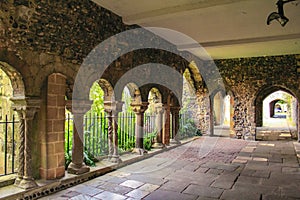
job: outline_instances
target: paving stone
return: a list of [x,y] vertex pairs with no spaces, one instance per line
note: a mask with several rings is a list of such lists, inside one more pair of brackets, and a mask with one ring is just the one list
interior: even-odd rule
[[282,173],[287,174],[295,174],[300,175],[300,169],[298,166],[297,168],[293,167],[283,167],[282,169]]
[[232,165],[218,162],[210,162],[203,164],[201,167],[211,168],[215,169],[219,169],[229,171],[233,171],[237,169],[237,166]]
[[272,158],[268,158],[269,163],[270,162],[277,163],[283,163],[283,159],[278,157],[270,157]]
[[154,184],[159,185],[161,185],[167,181],[168,180],[162,179],[164,178],[151,177],[151,175],[149,174],[144,175],[142,174],[133,174],[128,177],[128,179],[133,180],[139,181],[141,182]]
[[283,187],[281,191],[282,196],[286,196],[287,197],[300,199],[299,185],[292,185],[288,187],[287,186]]
[[195,200],[197,199],[197,195],[193,195],[180,193],[172,191],[167,191],[159,189],[150,194],[143,199],[148,200],[181,200]]
[[133,190],[134,189],[124,186],[113,183],[106,183],[101,185],[100,184],[99,188],[106,191],[110,191],[110,192],[124,195],[125,194]]
[[268,161],[268,158],[258,157],[253,157],[253,161],[257,161],[266,162]]
[[64,197],[72,198],[72,197],[80,195],[80,193],[76,191],[69,191],[65,193],[61,196]]
[[256,177],[242,176],[243,175],[239,176],[236,182],[238,183],[242,182],[240,183],[255,184],[262,184],[265,179]]
[[152,192],[160,187],[161,186],[157,185],[147,183],[145,184],[138,189],[149,192]]
[[126,194],[126,196],[127,196],[137,199],[141,199],[148,195],[149,194],[151,193],[149,191],[139,190],[141,189],[136,189]]
[[233,174],[229,174],[220,176],[219,178],[215,180],[215,181],[211,186],[213,187],[225,189],[229,189],[232,188],[232,187],[239,175],[240,174],[234,173]]
[[115,171],[108,174],[108,175],[120,178],[124,178],[129,176],[130,174],[131,176],[131,173],[120,171]]
[[263,181],[263,185],[264,184],[275,186],[287,186],[291,185],[296,184],[300,185],[300,180],[296,179],[288,179],[288,176],[287,178],[283,178],[280,176],[276,177],[278,178],[274,177],[270,178]]
[[225,171],[221,169],[209,169],[206,173],[219,175],[223,173]]
[[208,197],[219,198],[224,190],[222,189],[210,187],[203,186],[191,184],[182,192],[185,193],[195,195],[206,197]]
[[127,180],[126,178],[120,177],[115,177],[113,178],[112,178],[108,180],[107,181],[107,182],[119,184]]
[[256,200],[260,200],[260,194],[249,192],[251,191],[243,192],[245,191],[233,190],[225,190],[222,194],[222,195],[220,199],[225,200]]
[[144,183],[139,181],[133,180],[128,180],[124,182],[119,185],[124,186],[136,189],[137,188],[143,185]]
[[85,185],[93,187],[97,187],[97,188],[102,185],[106,183],[105,181],[101,181],[100,179],[100,181],[96,179],[93,179],[84,183]]
[[190,186],[190,182],[186,182],[182,181],[181,182],[175,181],[171,181],[173,180],[169,181],[164,184],[160,187],[160,189],[167,190],[175,191],[177,192],[181,192],[185,189],[186,189],[189,184]]
[[182,170],[189,171],[194,171],[199,170],[197,169],[201,166],[198,164],[190,163],[192,164],[187,165],[182,168]]
[[248,160],[236,159],[235,159],[231,162],[234,163],[238,163],[245,164],[249,161]]
[[128,197],[125,196],[113,193],[112,192],[104,191],[104,192],[99,194],[95,196],[95,198],[103,200],[124,200]]
[[94,196],[104,191],[101,189],[90,186],[89,186],[82,184],[71,188],[69,189],[73,191],[80,192],[82,194],[88,195],[90,196]]
[[217,198],[201,197],[201,196],[196,199],[198,200],[217,200]]
[[266,195],[271,194],[275,195],[279,195],[281,194],[280,187],[276,186],[266,185],[253,184],[245,183],[239,182],[241,183],[235,183],[232,189],[235,190],[239,190],[241,192],[247,192],[251,191],[251,193],[256,193]]
[[278,195],[262,195],[262,200],[293,200],[296,198],[291,198]]
[[201,173],[206,173],[209,169],[210,168],[200,167],[194,172]]
[[92,199],[92,197],[87,195],[82,194],[71,198],[69,199],[71,200],[88,200]]

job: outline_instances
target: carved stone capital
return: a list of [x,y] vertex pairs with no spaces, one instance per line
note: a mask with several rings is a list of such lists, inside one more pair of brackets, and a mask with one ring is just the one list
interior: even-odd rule
[[20,118],[24,119],[25,118],[29,120],[31,120],[33,119],[35,114],[40,108],[40,106],[41,100],[37,98],[23,97],[15,97],[11,98],[11,100],[13,103],[12,108],[18,113]]
[[105,101],[104,104],[104,108],[105,112],[110,113],[118,113],[122,111],[122,107],[124,103],[125,102],[117,101]]
[[147,102],[144,102],[140,103],[132,103],[130,104],[132,108],[133,112],[137,113],[135,114],[140,114],[145,112],[147,110],[149,103]]
[[76,114],[80,114],[84,115],[85,113],[91,109],[91,104],[92,106],[93,101],[89,100],[68,100],[66,103],[66,108],[75,115]]

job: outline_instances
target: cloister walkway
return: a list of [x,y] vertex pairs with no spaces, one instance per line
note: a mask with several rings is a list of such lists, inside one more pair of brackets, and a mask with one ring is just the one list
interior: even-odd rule
[[294,141],[260,141],[262,142],[240,140],[221,137],[209,137],[205,136],[183,145],[156,155],[150,158],[129,165],[99,177],[51,195],[40,199],[53,199],[57,200],[68,199],[135,199],[157,200],[158,199],[172,200],[195,199],[203,200],[208,199],[252,199],[256,200],[279,199],[299,199],[300,171],[299,164],[300,144]]

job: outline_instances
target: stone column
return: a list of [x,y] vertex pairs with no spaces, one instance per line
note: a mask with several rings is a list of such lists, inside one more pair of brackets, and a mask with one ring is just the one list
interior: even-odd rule
[[298,101],[297,106],[297,117],[298,115],[297,119],[298,119],[297,125],[298,139],[299,144],[300,142],[300,104]]
[[136,115],[135,134],[136,143],[135,144],[135,149],[132,151],[139,154],[142,155],[147,152],[144,148],[143,142],[144,132],[144,113],[147,109],[149,104],[148,102],[143,102],[141,103],[131,103],[132,109],[135,113]]
[[165,147],[163,143],[162,142],[163,132],[162,123],[163,125],[162,119],[163,121],[163,117],[162,117],[164,112],[163,105],[162,103],[156,103],[155,106],[155,112],[156,116],[155,119],[155,123],[157,134],[155,138],[155,143],[151,146],[154,148],[160,149]]
[[35,115],[40,107],[40,99],[28,98],[21,97],[19,98],[12,98],[13,104],[14,102],[13,109],[18,113],[20,120],[20,139],[19,154],[20,152],[19,159],[19,169],[18,176],[15,182],[15,185],[21,188],[26,189],[30,189],[38,186],[37,185],[32,175],[32,151],[31,147],[32,143],[31,139],[32,137],[31,135],[33,131],[33,120]]
[[163,144],[168,145],[170,145],[170,104],[168,104],[164,106],[165,110],[164,115],[163,136]]
[[230,138],[235,138],[236,136],[236,134],[234,128],[234,122],[235,124],[234,117],[234,100],[233,96],[230,96]]
[[118,113],[122,111],[123,102],[119,102],[115,101],[117,102],[104,102],[105,112],[108,113],[108,129],[109,149],[109,153],[108,158],[111,162],[115,163],[119,163],[123,161],[120,158],[118,150]]
[[113,152],[113,125],[112,110],[108,107],[106,106],[106,102],[104,102],[104,109],[105,107],[104,111],[106,112],[108,121],[108,160],[111,160]]
[[214,136],[214,99],[211,95],[209,98],[210,102],[210,109],[209,114],[210,112],[209,123],[210,121],[209,125],[210,123],[209,127],[210,131],[210,136]]
[[84,164],[83,160],[84,158],[83,151],[84,153],[84,147],[83,143],[84,137],[83,130],[83,124],[84,114],[90,109],[92,102],[88,100],[72,100],[72,107],[71,111],[73,114],[74,119],[73,132],[73,138],[72,157],[72,161],[68,167],[67,171],[72,174],[76,174],[77,175],[89,172],[90,168]]
[[171,144],[180,144],[180,142],[178,138],[179,122],[179,115],[180,107],[178,106],[172,106],[170,109],[172,116],[172,131]]

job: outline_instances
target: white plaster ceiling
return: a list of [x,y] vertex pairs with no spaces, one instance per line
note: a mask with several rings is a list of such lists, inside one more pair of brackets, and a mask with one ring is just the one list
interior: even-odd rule
[[[273,21],[270,26],[266,24],[267,16],[272,12],[277,11],[276,4],[277,0],[150,0],[92,0],[101,6],[108,9],[121,16],[125,24],[137,24],[143,27],[162,27],[178,31],[187,35],[203,46],[210,56],[215,59],[225,58],[248,57],[291,54],[300,54],[300,0],[288,3],[284,5],[285,16],[290,20],[283,28],[277,21]],[[181,50],[188,50],[198,55],[202,54],[195,49],[196,44],[179,37],[161,33],[160,36],[172,42]]]

